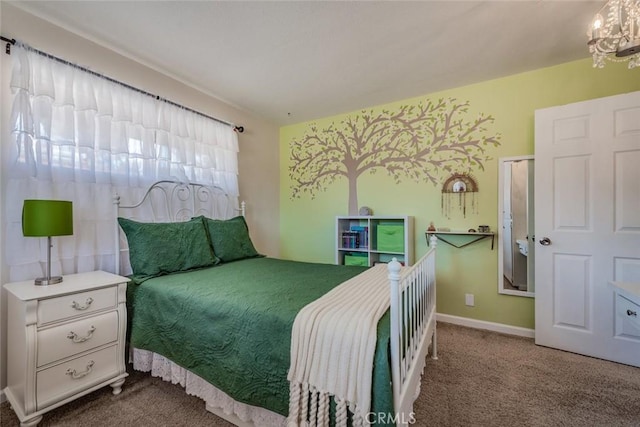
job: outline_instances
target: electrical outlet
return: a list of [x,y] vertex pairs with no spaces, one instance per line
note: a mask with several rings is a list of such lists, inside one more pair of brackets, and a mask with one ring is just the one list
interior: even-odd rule
[[465,305],[473,307],[474,305],[474,294],[465,294]]

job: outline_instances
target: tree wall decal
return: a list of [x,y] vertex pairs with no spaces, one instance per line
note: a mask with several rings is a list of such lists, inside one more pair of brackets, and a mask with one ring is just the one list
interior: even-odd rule
[[291,198],[295,199],[307,194],[313,199],[315,195],[340,178],[345,178],[349,186],[349,215],[358,213],[357,180],[365,171],[372,174],[383,169],[398,184],[404,177],[418,182],[426,181],[436,185],[442,173],[467,172],[473,168],[484,169],[484,164],[491,158],[485,154],[487,146],[500,146],[500,135],[489,132],[488,126],[494,122],[493,116],[481,114],[474,118],[468,118],[469,102],[457,102],[454,98],[434,100],[427,100],[416,105],[403,105],[396,111],[385,109],[377,113],[373,110],[363,111],[358,115],[348,117],[323,129],[319,129],[316,124],[311,124],[303,136],[290,141],[290,157],[289,176],[291,180]]

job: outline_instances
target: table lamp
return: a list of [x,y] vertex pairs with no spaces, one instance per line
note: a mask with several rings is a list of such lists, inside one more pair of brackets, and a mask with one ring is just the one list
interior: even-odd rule
[[71,201],[49,200],[25,200],[22,213],[22,221],[23,235],[33,237],[48,237],[46,276],[35,279],[35,285],[49,285],[59,283],[63,281],[61,276],[51,277],[51,258],[52,236],[73,235],[73,214]]

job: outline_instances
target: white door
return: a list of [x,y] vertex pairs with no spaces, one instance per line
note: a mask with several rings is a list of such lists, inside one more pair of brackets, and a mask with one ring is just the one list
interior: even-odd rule
[[535,253],[536,267],[535,335],[537,344],[633,365],[640,366],[640,340],[616,336],[614,330],[614,293],[608,282],[613,280],[640,281],[640,92],[627,94],[535,111],[535,223],[536,237]]

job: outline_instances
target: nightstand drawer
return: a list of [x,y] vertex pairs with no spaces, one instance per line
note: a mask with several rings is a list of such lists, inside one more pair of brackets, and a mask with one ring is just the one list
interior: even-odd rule
[[37,367],[77,354],[108,343],[118,341],[119,323],[118,314],[115,310],[95,317],[85,318],[48,329],[40,330],[38,334],[38,354]]
[[36,395],[37,409],[40,410],[77,392],[88,388],[108,379],[118,375],[117,359],[118,355],[118,345],[112,346],[70,361],[62,363],[53,367],[37,372],[36,377]]
[[56,298],[46,299],[39,301],[37,310],[38,324],[40,325],[64,319],[83,315],[100,310],[110,308],[115,308],[117,303],[117,287],[109,287],[70,295],[61,296]]
[[640,306],[632,301],[616,293],[616,335],[631,338],[640,339]]

